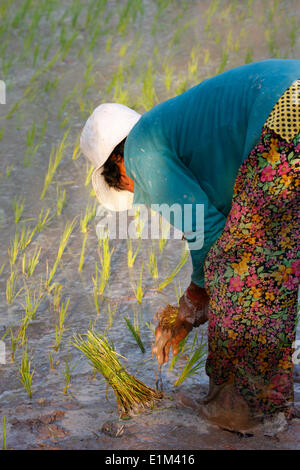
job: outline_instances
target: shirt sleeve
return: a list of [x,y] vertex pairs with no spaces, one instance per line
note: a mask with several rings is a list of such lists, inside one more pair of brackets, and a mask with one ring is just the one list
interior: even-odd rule
[[[167,218],[171,225],[182,231],[189,245],[193,266],[192,281],[204,288],[204,277],[203,266],[205,258],[210,248],[220,235],[227,219],[210,201],[193,174],[169,146],[144,136],[141,146],[132,144],[135,139],[130,139],[126,146],[125,163],[127,173],[135,182],[139,189],[139,194],[144,194],[144,200],[139,200],[134,202],[149,204],[151,208]],[[167,210],[172,206],[174,211]]]

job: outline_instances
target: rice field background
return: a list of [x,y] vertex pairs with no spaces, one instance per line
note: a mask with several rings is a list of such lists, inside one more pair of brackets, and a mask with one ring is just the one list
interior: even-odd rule
[[[300,42],[300,0],[196,0],[192,1],[180,0],[0,0],[0,79],[6,84],[6,104],[0,104],[0,338],[5,346],[5,363],[0,364],[0,432],[2,448],[73,447],[83,438],[92,445],[102,434],[99,430],[104,422],[118,417],[116,400],[103,377],[90,367],[89,362],[74,345],[74,336],[92,330],[112,341],[130,373],[154,388],[157,363],[151,355],[155,326],[153,315],[161,307],[169,303],[175,304],[189,283],[191,264],[183,241],[166,240],[163,233],[160,240],[98,240],[96,232],[100,211],[91,183],[92,168],[80,153],[79,136],[85,121],[96,106],[104,102],[120,102],[143,113],[162,101],[178,94],[205,79],[235,66],[272,57],[299,58]],[[179,387],[183,390],[208,381],[202,368],[206,326],[191,335],[178,357],[163,368],[161,380],[167,393]],[[111,448],[111,441],[102,440],[98,447]],[[64,427],[52,424],[64,416]],[[47,423],[37,421],[42,413]],[[172,446],[179,448],[175,437]]]

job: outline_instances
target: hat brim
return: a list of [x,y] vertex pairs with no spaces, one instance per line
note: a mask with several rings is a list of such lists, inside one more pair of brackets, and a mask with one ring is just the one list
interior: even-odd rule
[[109,186],[105,181],[104,177],[102,176],[103,166],[102,166],[95,169],[92,174],[92,182],[98,201],[106,208],[112,211],[123,211],[128,210],[132,207],[134,194],[132,192],[125,190],[117,190]]

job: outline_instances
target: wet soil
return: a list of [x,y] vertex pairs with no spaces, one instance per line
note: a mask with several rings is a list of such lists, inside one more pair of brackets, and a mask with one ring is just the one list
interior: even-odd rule
[[[244,435],[224,430],[210,424],[197,414],[198,405],[197,400],[205,397],[207,386],[192,386],[188,391],[168,392],[162,403],[150,412],[145,412],[127,420],[118,419],[116,407],[112,407],[109,420],[103,410],[103,399],[101,395],[95,397],[94,402],[84,406],[76,399],[66,399],[64,403],[56,403],[41,397],[29,403],[20,404],[6,413],[7,431],[9,443],[8,448],[19,449],[103,449],[116,450],[120,449],[137,450],[260,450],[300,450],[300,419],[295,418],[281,426],[277,424],[271,429],[266,425],[259,426],[253,434]],[[298,369],[295,375],[295,389],[299,389],[295,394],[295,405],[300,408],[300,373]]]

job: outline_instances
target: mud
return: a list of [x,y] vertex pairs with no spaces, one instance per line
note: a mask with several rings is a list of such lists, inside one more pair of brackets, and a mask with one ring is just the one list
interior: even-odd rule
[[[110,419],[106,421],[106,415],[102,410],[103,399],[98,395],[91,404],[83,406],[76,400],[67,399],[59,405],[46,399],[33,400],[31,404],[20,404],[13,410],[6,410],[7,432],[10,444],[7,448],[20,449],[101,449],[170,450],[174,449],[183,450],[263,450],[300,450],[300,419],[293,418],[289,423],[277,421],[273,426],[269,423],[258,427],[254,433],[242,434],[223,430],[209,423],[197,414],[199,408],[198,400],[204,397],[208,388],[204,386],[193,386],[188,391],[170,392],[162,402],[150,412],[144,412],[128,420],[117,419],[116,408],[111,410]],[[300,407],[300,390],[295,395],[295,405]]]

